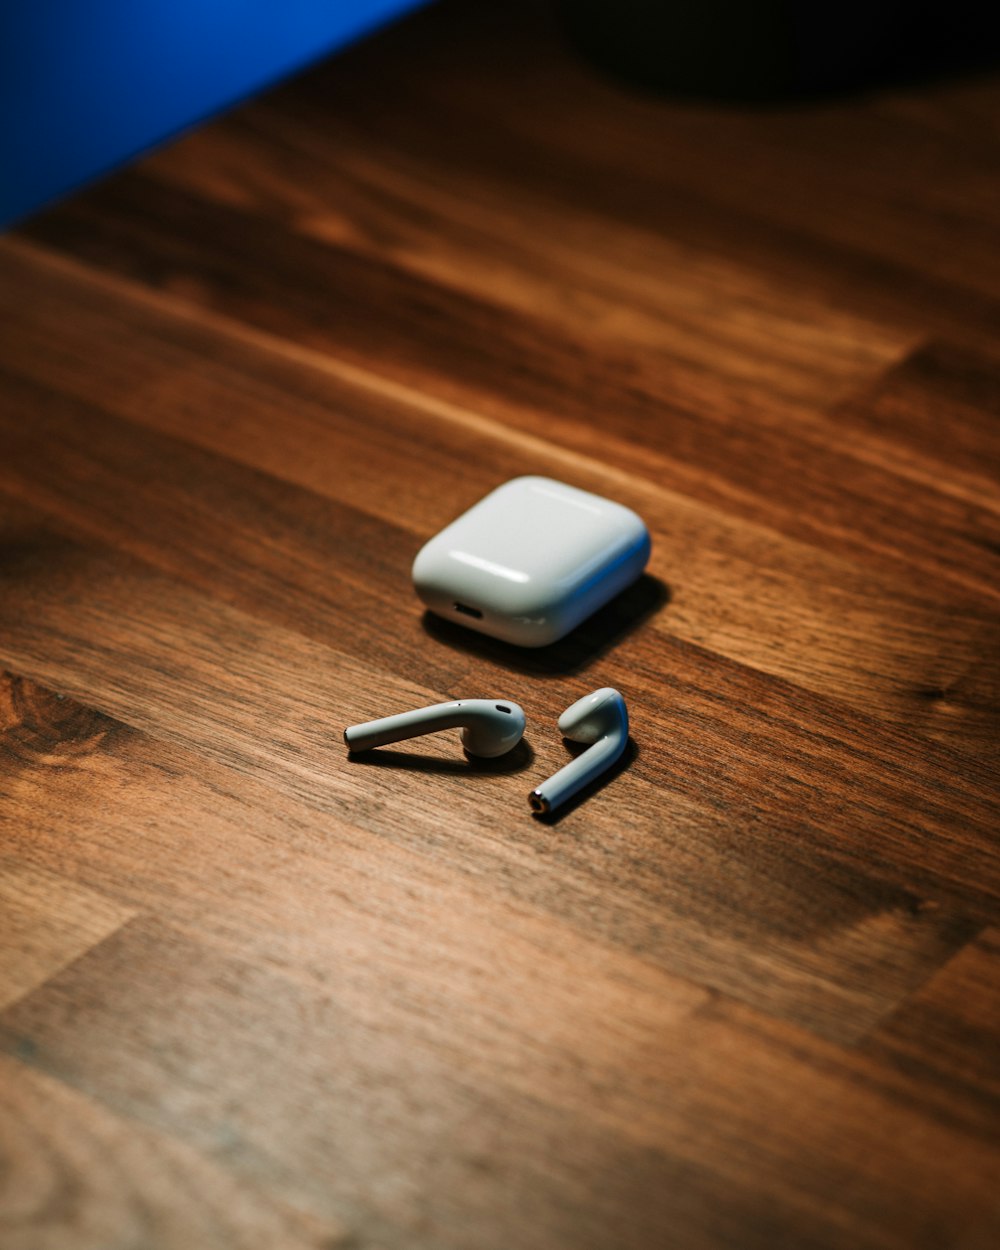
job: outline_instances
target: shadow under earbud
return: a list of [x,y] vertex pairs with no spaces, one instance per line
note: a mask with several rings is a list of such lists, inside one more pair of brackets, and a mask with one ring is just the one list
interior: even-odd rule
[[401,768],[414,771],[458,775],[506,773],[514,773],[526,770],[534,763],[534,751],[523,738],[515,747],[504,755],[493,758],[478,757],[466,754],[460,759],[445,758],[383,748],[348,754],[348,763],[368,766]]
[[[627,769],[638,758],[640,751],[634,740],[630,737],[622,755],[609,769],[597,777],[553,812],[532,812],[533,818],[541,824],[555,826],[566,816],[595,795]],[[565,743],[574,757],[579,755],[588,749],[587,745],[566,739]]]
[[523,673],[571,674],[585,669],[670,602],[671,594],[667,584],[650,574],[644,574],[634,583],[558,642],[537,649],[517,646],[481,634],[427,611],[422,622],[425,632],[440,643],[478,655]]

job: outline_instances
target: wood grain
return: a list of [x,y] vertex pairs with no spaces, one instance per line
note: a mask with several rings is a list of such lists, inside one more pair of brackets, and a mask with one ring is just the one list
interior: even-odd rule
[[335,1226],[301,1218],[270,1203],[174,1139],[116,1117],[99,1104],[21,1062],[0,1055],[0,1153],[5,1173],[4,1202],[0,1224],[4,1246],[12,1250],[47,1250],[72,1245],[83,1250],[118,1250],[149,1244],[186,1250],[206,1250],[222,1244],[248,1250],[279,1245],[295,1250],[331,1250],[346,1243]]
[[[1000,353],[1000,84],[993,75],[755,112],[643,97],[601,79],[577,59],[541,5],[443,2],[48,211],[0,242],[0,1236],[5,1247],[349,1247],[353,1250],[774,1250],[983,1250],[1000,1239]],[[649,574],[560,645],[525,653],[422,614],[409,582],[419,544],[493,486],[524,472],[545,472],[634,506],[654,533]],[[346,723],[464,693],[515,697],[529,712],[525,742],[506,760],[473,763],[450,734],[348,760],[340,736]],[[621,768],[556,821],[532,819],[526,792],[568,758],[555,721],[571,700],[604,683],[626,693],[634,736]]]
[[[666,538],[651,567],[672,590],[671,610],[660,618],[674,637],[680,637],[940,737],[996,757],[1000,613],[968,595],[954,593],[947,607],[914,584],[914,569],[899,566],[880,574],[731,518],[647,479],[637,479],[556,446],[513,436],[508,429],[459,409],[415,403],[408,392],[381,388],[367,375],[338,371],[332,379],[314,356],[294,367],[272,343],[251,345],[229,334],[233,366],[260,379],[240,413],[245,440],[236,454],[252,468],[281,476],[390,524],[393,530],[358,540],[360,581],[374,589],[380,567],[385,573],[384,603],[407,593],[406,566],[420,542],[499,481],[537,467],[542,456],[583,485],[631,503]],[[116,379],[94,378],[82,343],[53,379],[48,346],[69,301],[76,299],[87,324],[116,342],[124,332],[123,312],[103,294],[53,274],[51,303],[37,292],[32,306],[52,309],[29,341],[13,335],[7,357],[20,374],[37,358],[37,374],[92,402],[101,383],[114,391],[109,404],[123,415],[221,454],[231,441],[230,367],[218,370],[183,349],[192,327],[175,316],[156,315],[146,353],[135,360],[135,312],[130,312],[131,348],[115,358]],[[3,410],[32,477],[49,472],[62,491],[73,442],[83,443],[85,460],[100,454],[86,409],[63,405],[62,418],[44,426],[38,392],[20,390],[11,378]],[[285,520],[286,559],[299,561],[316,534],[338,532],[337,525],[302,525],[296,535]],[[429,428],[418,479],[405,435],[417,418]],[[76,471],[105,507],[118,496],[100,483],[93,466],[83,462]],[[344,601],[342,611],[370,634],[371,610]],[[328,473],[327,457],[345,456],[358,469],[347,476]],[[45,500],[37,485],[24,486],[13,462],[2,480]],[[109,431],[102,436],[123,457],[143,456]],[[215,483],[228,471],[204,459],[198,475]],[[972,540],[980,566],[991,567],[993,557]],[[277,448],[271,433],[277,420],[288,431]],[[29,429],[19,418],[26,403],[37,416]],[[150,463],[165,463],[153,443],[148,443]],[[428,518],[421,526],[405,520],[407,513]],[[295,524],[296,508],[276,505]],[[190,482],[189,470],[177,465],[180,482]],[[257,476],[254,490],[275,489]],[[135,488],[146,492],[147,474],[141,474]],[[198,525],[198,512],[185,508],[190,523]],[[269,543],[278,542],[270,519]],[[126,526],[135,529],[130,506]],[[175,402],[180,385],[186,402]],[[688,570],[678,585],[675,571]],[[964,517],[969,505],[955,502]]]
[[45,982],[53,974],[120,927],[129,917],[129,912],[113,906],[92,891],[83,889],[53,873],[41,874],[4,860],[0,864],[0,912],[3,916],[3,931],[0,937],[0,1002],[5,1007]]
[[[74,867],[127,886],[132,905],[168,918],[170,927],[136,923],[4,1018],[2,1039],[9,1047],[30,1047],[32,1062],[221,1161],[288,1202],[322,1214],[361,1202],[372,1170],[399,1178],[379,1205],[381,1215],[419,1244],[461,1243],[468,1233],[453,1226],[455,1193],[469,1193],[462,1219],[485,1220],[483,1174],[501,1173],[517,1199],[513,1213],[475,1234],[484,1246],[582,1237],[582,1244],[606,1244],[615,1226],[623,1244],[645,1244],[663,1220],[687,1217],[708,1240],[736,1235],[731,1222],[766,1204],[744,1233],[750,1244],[797,1239],[806,1227],[819,1244],[838,1244],[836,1214],[818,1232],[803,1214],[820,1196],[832,1170],[843,1172],[848,1125],[878,1124],[874,1141],[904,1141],[890,1178],[843,1174],[858,1200],[888,1182],[876,1229],[859,1230],[861,1244],[888,1244],[950,1202],[956,1184],[967,1203],[961,1226],[989,1217],[994,1158],[983,1172],[989,1123],[946,1127],[953,1165],[945,1175],[915,1124],[929,1115],[919,1084],[762,1018],[554,920],[551,909],[497,903],[495,887],[462,879],[449,855],[389,844],[276,799],[267,789],[122,729],[101,753],[102,793],[114,795],[121,812],[111,819],[92,804]],[[434,1158],[452,1186],[429,1183],[411,1137],[430,1114],[449,1124],[448,1146]],[[827,1107],[826,1131],[811,1140],[807,1164],[789,1176],[798,1116],[812,1119],[816,1099]],[[576,1227],[572,1208],[597,1168],[606,1184],[588,1233]],[[24,830],[26,854],[49,856],[67,843],[58,826],[44,835],[38,821]],[[611,1223],[618,1202],[635,1202],[640,1182],[660,1196],[634,1209],[624,1226]],[[258,1083],[276,1053],[297,1054],[280,1081]],[[766,1074],[791,1073],[796,1106],[785,1105]],[[67,772],[54,811],[69,806],[80,775]],[[911,1183],[926,1194],[919,1214],[904,1214]],[[768,1135],[748,1135],[743,1124],[761,1117],[769,1105]],[[335,1176],[317,1184],[324,1155],[343,1160]],[[735,1049],[746,1083],[734,1090],[727,1062]],[[710,1141],[721,1154],[706,1174],[699,1159]],[[521,1203],[536,1212],[531,1229],[520,1223]],[[982,1185],[960,1177],[969,1159]],[[101,864],[85,848],[106,847]]]

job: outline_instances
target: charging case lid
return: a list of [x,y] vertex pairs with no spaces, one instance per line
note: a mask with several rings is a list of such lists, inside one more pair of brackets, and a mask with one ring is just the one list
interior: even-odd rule
[[419,551],[413,566],[413,581],[419,597],[434,613],[480,632],[523,646],[541,646],[558,640],[637,578],[647,563],[650,551],[649,531],[636,513],[621,504],[549,478],[528,476],[510,480],[490,493],[434,537]]

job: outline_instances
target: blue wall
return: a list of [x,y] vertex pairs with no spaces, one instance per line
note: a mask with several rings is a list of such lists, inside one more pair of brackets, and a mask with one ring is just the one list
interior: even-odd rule
[[381,24],[421,0],[182,0],[0,0],[0,226],[6,225],[54,197]]

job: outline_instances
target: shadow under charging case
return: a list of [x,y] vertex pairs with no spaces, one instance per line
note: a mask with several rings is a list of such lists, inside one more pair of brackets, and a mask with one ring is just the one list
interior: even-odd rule
[[557,641],[635,580],[643,570],[650,555],[650,535],[636,512],[607,499],[545,477],[527,476],[514,479],[497,488],[436,535],[418,553],[411,572],[417,593],[430,611],[479,632],[522,646],[537,647]]

